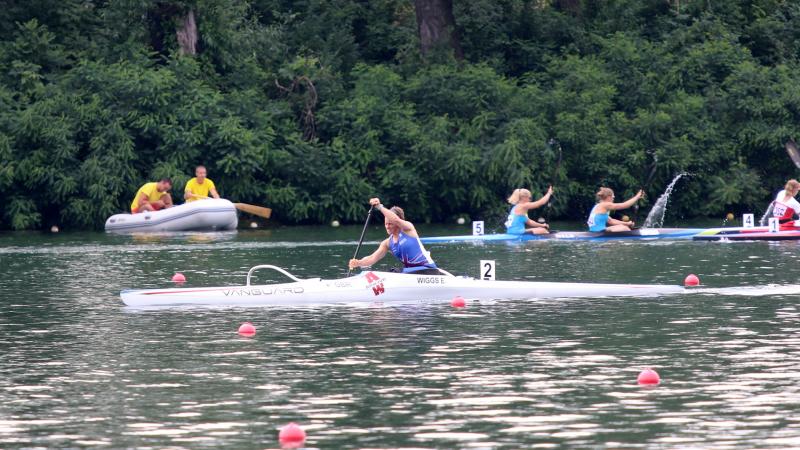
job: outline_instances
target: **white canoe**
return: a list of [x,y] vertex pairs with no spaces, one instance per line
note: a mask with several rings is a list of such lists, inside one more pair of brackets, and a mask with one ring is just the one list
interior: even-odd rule
[[[631,296],[637,297],[673,294],[685,292],[683,287],[675,285],[601,284],[581,283],[512,281],[492,281],[441,275],[418,275],[372,271],[364,272],[348,278],[327,280],[319,279],[299,279],[280,268],[269,265],[252,267],[248,273],[245,286],[151,289],[143,290],[125,290],[121,292],[122,301],[129,306],[211,305],[216,306],[292,306],[367,303],[371,304],[426,303],[449,301],[459,295],[468,300],[562,298],[576,297],[608,297]],[[262,285],[250,285],[250,279],[253,271],[261,268],[276,270],[295,280],[289,283]]]
[[235,230],[238,224],[236,207],[230,201],[223,199],[207,199],[186,203],[159,211],[134,214],[116,214],[107,219],[104,230],[111,232],[149,232],[180,231],[212,231]]

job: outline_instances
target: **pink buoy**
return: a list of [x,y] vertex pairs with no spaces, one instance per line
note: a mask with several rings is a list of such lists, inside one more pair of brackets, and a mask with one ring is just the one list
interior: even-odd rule
[[700,282],[699,278],[695,275],[694,274],[690,274],[685,278],[684,282],[685,286],[697,286],[701,283]]
[[646,369],[639,373],[637,380],[638,384],[647,385],[655,385],[660,383],[660,377],[657,372],[651,369]]
[[186,277],[181,273],[175,273],[172,278],[171,281],[181,283],[186,282]]
[[248,337],[252,336],[256,334],[256,328],[249,322],[245,322],[240,325],[240,326],[238,330],[238,333],[243,336],[248,336]]
[[282,427],[279,433],[279,441],[284,447],[295,448],[303,444],[306,438],[306,433],[300,426],[293,422]]
[[457,308],[462,308],[466,306],[466,303],[464,298],[460,296],[457,296],[453,298],[451,302],[451,306]]

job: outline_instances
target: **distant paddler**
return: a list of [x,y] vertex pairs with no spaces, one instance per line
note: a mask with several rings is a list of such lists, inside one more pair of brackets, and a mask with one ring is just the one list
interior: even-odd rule
[[140,187],[135,196],[131,204],[131,213],[134,214],[149,211],[157,211],[162,209],[169,208],[173,206],[172,198],[168,191],[172,188],[172,180],[168,178],[163,178],[156,182],[149,182]]
[[350,269],[371,266],[381,260],[390,251],[403,265],[403,272],[418,275],[446,275],[441,272],[424,247],[413,224],[405,219],[404,212],[401,207],[395,206],[386,209],[377,198],[372,198],[369,202],[373,207],[384,215],[384,223],[388,238],[381,242],[377,250],[372,254],[363,258],[349,260]]
[[622,221],[614,219],[608,216],[610,211],[623,210],[632,207],[644,194],[643,190],[639,190],[633,197],[621,203],[614,203],[614,191],[606,187],[601,187],[596,194],[597,203],[593,208],[587,221],[590,231],[595,232],[611,232],[630,231],[634,225],[634,221]]
[[509,212],[505,225],[507,234],[515,234],[520,235],[528,233],[531,234],[545,234],[549,233],[549,225],[545,223],[540,223],[528,218],[528,211],[539,208],[547,204],[554,190],[550,185],[546,194],[536,201],[532,201],[532,195],[530,191],[526,189],[515,189],[512,194],[507,200],[512,206]]
[[190,179],[186,184],[184,191],[184,198],[186,202],[190,202],[208,198],[210,196],[216,199],[220,198],[213,181],[207,178],[207,169],[202,165],[198,165],[195,170],[195,177]]
[[800,216],[800,203],[795,198],[800,190],[800,183],[795,179],[790,179],[785,185],[784,189],[778,193],[772,205],[772,217],[777,218],[781,225],[780,229],[795,229],[794,222],[795,216]]

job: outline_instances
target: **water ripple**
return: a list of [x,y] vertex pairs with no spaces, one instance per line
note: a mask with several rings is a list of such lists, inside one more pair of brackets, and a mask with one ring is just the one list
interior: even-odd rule
[[[611,282],[680,282],[688,271],[697,272],[705,286],[690,294],[656,298],[550,300],[538,302],[505,301],[475,304],[460,312],[446,305],[387,308],[290,308],[135,310],[123,308],[117,294],[123,287],[163,287],[176,269],[188,274],[191,286],[239,283],[248,267],[268,259],[305,276],[338,276],[352,252],[352,240],[330,243],[284,239],[252,242],[244,235],[209,242],[158,241],[137,243],[129,238],[99,238],[84,245],[70,241],[44,247],[20,243],[0,249],[6,269],[0,277],[0,447],[156,447],[160,448],[277,447],[277,430],[288,421],[298,421],[309,434],[308,447],[329,448],[783,448],[800,446],[799,383],[800,327],[796,296],[800,291],[792,273],[771,267],[793,267],[800,256],[791,245],[605,244],[557,243],[553,245],[432,247],[438,261],[456,273],[477,274],[478,259],[495,259],[500,278]],[[658,370],[663,381],[651,389],[636,384],[637,373],[646,366]],[[235,330],[245,319],[259,328],[255,338],[241,338]]]

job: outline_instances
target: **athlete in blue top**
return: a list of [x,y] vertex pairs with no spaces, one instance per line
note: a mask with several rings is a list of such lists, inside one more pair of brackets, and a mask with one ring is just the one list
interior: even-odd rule
[[550,200],[553,190],[551,185],[547,192],[543,197],[532,203],[532,196],[530,191],[526,189],[516,189],[507,200],[512,206],[510,210],[505,224],[508,234],[523,234],[527,233],[536,234],[544,234],[549,233],[549,225],[537,222],[528,218],[528,211],[545,205]]
[[409,273],[421,275],[445,275],[438,268],[420,241],[414,226],[411,222],[404,220],[404,212],[400,207],[394,206],[389,209],[383,207],[378,198],[372,198],[369,203],[383,213],[385,228],[390,237],[383,241],[374,253],[361,259],[351,259],[348,264],[351,269],[373,265],[383,258],[389,251],[404,264],[403,273]]
[[605,231],[609,232],[630,231],[634,225],[634,221],[621,221],[609,217],[609,211],[613,211],[630,208],[644,195],[642,189],[633,197],[622,203],[614,203],[614,193],[610,188],[602,187],[596,194],[598,202],[593,208],[587,221],[590,231],[595,232],[601,232]]

